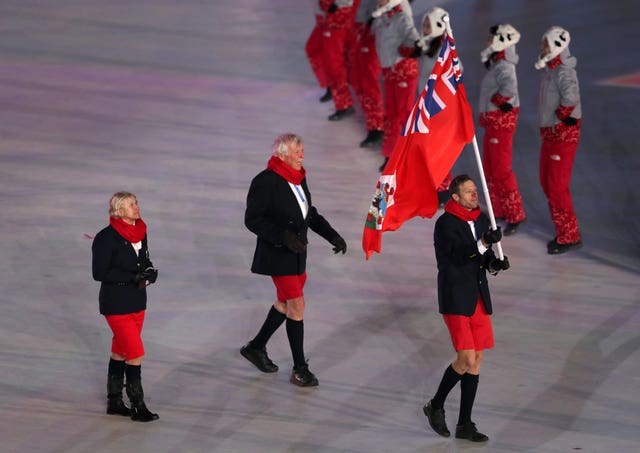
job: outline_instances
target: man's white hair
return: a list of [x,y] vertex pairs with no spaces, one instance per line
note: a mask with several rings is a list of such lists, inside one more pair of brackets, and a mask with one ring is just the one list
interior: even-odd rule
[[291,144],[298,145],[303,143],[302,138],[296,134],[292,133],[285,133],[278,136],[274,141],[272,146],[272,150],[273,154],[282,157],[288,155],[289,145]]

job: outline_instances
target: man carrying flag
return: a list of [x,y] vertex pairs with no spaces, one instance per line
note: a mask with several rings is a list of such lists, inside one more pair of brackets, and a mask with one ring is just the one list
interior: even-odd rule
[[459,175],[452,180],[449,189],[451,198],[445,206],[445,212],[438,218],[434,230],[434,244],[438,270],[438,300],[439,310],[448,328],[457,357],[447,368],[443,375],[436,394],[423,408],[432,429],[443,437],[451,436],[445,421],[444,403],[446,398],[455,385],[460,382],[461,394],[459,415],[455,437],[476,442],[488,441],[488,437],[478,431],[471,419],[471,414],[479,382],[479,373],[484,350],[494,347],[491,319],[492,307],[486,273],[487,269],[492,275],[509,268],[509,262],[506,256],[501,260],[496,257],[490,245],[500,241],[502,235],[500,229],[490,229],[489,217],[480,211],[476,184],[466,175]]
[[474,135],[473,118],[468,102],[453,38],[446,18],[447,30],[440,53],[426,86],[414,106],[389,160],[379,179],[365,225],[363,237],[363,249],[368,260],[372,253],[381,251],[382,232],[396,230],[406,221],[416,216],[432,218],[438,207],[437,188],[450,171],[465,144],[471,142]]
[[[432,217],[438,208],[437,187],[450,171],[465,143],[473,141],[480,173],[491,218],[480,212],[476,185],[467,175],[461,175],[453,180],[449,188],[451,199],[445,206],[445,213],[437,220],[434,232],[434,241],[438,270],[438,294],[439,308],[449,329],[457,357],[444,373],[436,395],[423,408],[433,430],[445,437],[451,436],[445,421],[444,403],[448,394],[457,383],[461,381],[461,402],[456,437],[477,442],[487,441],[488,437],[478,431],[471,419],[471,412],[478,385],[478,376],[484,349],[494,347],[490,316],[492,310],[486,275],[487,270],[494,275],[509,268],[508,259],[503,256],[499,242],[502,235],[496,225],[487,191],[474,133],[471,110],[467,101],[448,16],[443,19],[447,30],[439,56],[425,88],[411,112],[401,136],[386,167],[379,179],[365,225],[363,237],[363,248],[368,259],[374,251],[380,252],[382,231],[398,229],[405,221],[415,216]],[[496,242],[500,258],[496,257],[490,246]]]

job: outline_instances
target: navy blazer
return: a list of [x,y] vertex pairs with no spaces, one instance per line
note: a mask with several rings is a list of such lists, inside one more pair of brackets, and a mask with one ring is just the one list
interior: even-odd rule
[[137,255],[130,242],[123,238],[110,224],[97,234],[92,245],[92,270],[94,279],[101,282],[99,294],[99,310],[102,315],[112,315],[133,313],[146,309],[146,288],[138,288],[134,280],[136,274],[153,265],[149,259],[149,255],[146,234],[142,242],[142,247]]
[[288,182],[282,177],[271,170],[267,169],[260,173],[252,180],[248,194],[245,215],[245,226],[251,231],[257,235],[256,246],[251,271],[258,274],[275,276],[292,275],[302,275],[306,269],[306,251],[299,253],[292,252],[283,243],[285,231],[290,230],[306,243],[308,227],[315,232],[330,242],[339,236],[324,217],[320,215],[312,204],[312,200],[305,177],[301,183],[309,208],[307,217],[303,218],[299,203]]
[[[481,295],[487,313],[492,315],[492,306],[486,274],[487,265],[495,258],[495,254],[490,247],[483,256],[478,252],[477,243],[467,222],[445,211],[438,219],[434,229],[434,244],[438,270],[438,292],[439,312],[443,314],[452,314],[470,316],[474,313],[477,303],[478,295]],[[486,214],[482,213],[474,223],[476,233],[479,238],[490,229],[490,222]]]

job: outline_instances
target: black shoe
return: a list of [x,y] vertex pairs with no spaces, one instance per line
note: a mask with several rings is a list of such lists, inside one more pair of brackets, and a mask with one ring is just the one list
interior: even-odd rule
[[332,98],[332,96],[330,88],[327,88],[325,94],[321,97],[319,99],[320,102],[323,103],[330,101]]
[[355,112],[354,108],[351,106],[345,109],[338,110],[327,118],[331,121],[339,121],[346,117],[351,115]]
[[290,379],[290,382],[295,385],[302,387],[309,387],[318,386],[319,382],[315,375],[308,370],[308,363],[300,366],[294,366]]
[[381,130],[370,130],[367,135],[365,139],[358,145],[362,148],[369,148],[374,147],[382,143],[384,135],[384,132]]
[[119,376],[109,373],[107,383],[107,406],[106,413],[110,415],[115,415],[130,416],[130,409],[124,403],[122,397],[122,392],[124,385],[124,376]]
[[159,419],[158,414],[153,413],[149,411],[144,402],[145,401],[141,401],[135,404],[132,403],[131,412],[131,420],[135,421],[146,422],[153,421]]
[[581,248],[583,246],[582,241],[578,241],[571,243],[564,244],[560,244],[557,242],[557,238],[554,239],[547,244],[548,254],[561,254],[573,250]]
[[429,424],[434,431],[441,436],[446,437],[450,437],[450,432],[446,425],[445,417],[445,413],[444,409],[436,409],[432,407],[432,403],[430,400],[429,403],[423,407],[423,411],[425,415],[428,418]]
[[509,236],[514,234],[525,221],[526,220],[521,220],[523,221],[512,223],[508,223],[503,231],[503,235],[505,236]]
[[118,415],[130,417],[131,413],[130,409],[125,405],[121,397],[120,398],[108,399],[108,401],[106,413],[110,415]]
[[147,422],[159,419],[159,415],[149,411],[144,402],[144,392],[140,381],[128,381],[126,385],[126,393],[131,403],[130,416],[133,421]]
[[279,368],[276,364],[271,361],[267,354],[266,349],[257,349],[250,346],[250,343],[241,348],[240,353],[244,357],[249,361],[261,371],[265,373],[270,373],[277,372]]
[[489,440],[488,436],[482,433],[478,432],[475,423],[469,422],[462,425],[457,425],[455,437],[458,439],[464,439],[469,440],[472,442],[485,442]]
[[385,159],[381,166],[379,167],[379,171],[381,174],[384,170],[389,160],[388,156],[387,158],[386,156]]

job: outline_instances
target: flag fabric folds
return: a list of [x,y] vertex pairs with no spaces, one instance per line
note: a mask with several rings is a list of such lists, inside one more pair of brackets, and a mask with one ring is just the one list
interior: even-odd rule
[[406,221],[416,216],[432,217],[438,209],[437,188],[451,170],[466,143],[470,143],[474,135],[472,112],[468,102],[453,38],[448,32],[444,37],[439,56],[425,87],[415,104],[389,160],[377,183],[374,195],[366,218],[362,244],[367,260],[375,252],[381,252],[382,232],[396,230]]

